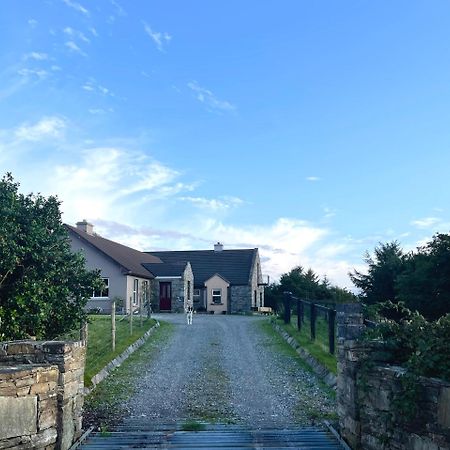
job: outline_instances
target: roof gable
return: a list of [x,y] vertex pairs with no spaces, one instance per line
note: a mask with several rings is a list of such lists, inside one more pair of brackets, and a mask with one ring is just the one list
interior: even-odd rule
[[153,278],[151,273],[143,267],[143,263],[150,263],[157,264],[163,262],[158,257],[144,252],[139,251],[97,235],[92,235],[87,233],[72,226],[65,224],[66,228],[74,235],[78,238],[86,242],[111,259],[130,273],[130,274],[140,276],[146,278]]

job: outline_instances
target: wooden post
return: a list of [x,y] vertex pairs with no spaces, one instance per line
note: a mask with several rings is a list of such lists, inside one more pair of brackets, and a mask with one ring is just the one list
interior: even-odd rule
[[316,337],[316,306],[312,301],[310,304],[310,324],[311,336],[311,340],[313,340],[314,341]]
[[[141,293],[139,305],[140,322],[140,326],[142,329],[143,323],[143,293],[142,291]],[[143,289],[141,290],[143,291]]]
[[284,322],[285,324],[289,324],[290,323],[291,315],[291,293],[289,292],[284,292]]
[[132,297],[130,297],[130,335],[134,334],[133,333],[133,310]]
[[332,309],[329,309],[328,314],[328,323],[329,345],[329,350],[330,354],[334,354],[335,352],[335,325],[336,311]]
[[116,346],[116,304],[115,300],[112,300],[111,307],[111,322],[112,342],[112,350],[114,353]]
[[86,319],[82,324],[80,330],[80,339],[85,347],[86,345],[87,347],[88,333],[88,323]]

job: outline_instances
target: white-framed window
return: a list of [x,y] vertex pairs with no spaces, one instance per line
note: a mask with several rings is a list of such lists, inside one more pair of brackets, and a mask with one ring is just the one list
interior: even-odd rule
[[222,290],[220,289],[212,289],[212,303],[217,304],[221,304],[222,302]]
[[137,305],[138,303],[138,293],[139,281],[138,279],[134,279],[133,288],[133,294],[132,299],[133,305]]
[[104,285],[100,290],[94,290],[93,293],[92,297],[97,298],[108,298],[109,296],[109,278],[102,278]]
[[200,301],[201,291],[200,289],[194,289],[193,292],[193,300],[194,302],[198,302]]

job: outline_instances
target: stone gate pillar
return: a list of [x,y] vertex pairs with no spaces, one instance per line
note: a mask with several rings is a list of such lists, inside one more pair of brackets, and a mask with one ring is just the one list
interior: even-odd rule
[[337,368],[338,372],[337,381],[337,403],[341,435],[350,445],[355,450],[361,448],[361,428],[360,413],[358,401],[357,372],[358,373],[361,358],[365,352],[365,348],[358,340],[365,328],[361,305],[358,303],[344,304],[337,305],[337,346],[338,350],[337,357]]

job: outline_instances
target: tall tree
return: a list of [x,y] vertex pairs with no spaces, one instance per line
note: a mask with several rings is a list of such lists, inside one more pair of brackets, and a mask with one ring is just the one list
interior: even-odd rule
[[425,246],[418,248],[417,252],[407,255],[405,263],[405,270],[398,278],[396,287],[398,292],[398,298],[403,301],[409,309],[417,310],[428,319],[436,319],[450,312],[450,235],[437,233]]
[[0,272],[0,340],[24,338],[30,336],[41,338],[53,338],[78,326],[85,317],[84,306],[95,288],[101,286],[101,280],[97,272],[85,270],[85,260],[81,254],[72,254],[68,235],[62,223],[58,200],[52,196],[45,198],[39,194],[22,195],[19,191],[19,184],[14,181],[11,174],[6,174],[0,182]]
[[395,241],[390,243],[381,243],[375,248],[373,257],[367,252],[364,260],[368,266],[367,275],[355,270],[353,273],[349,273],[350,278],[355,286],[361,290],[361,297],[364,302],[368,304],[374,304],[380,302],[389,301],[396,302],[396,282],[397,278],[404,270],[404,257],[403,252],[398,242]]

